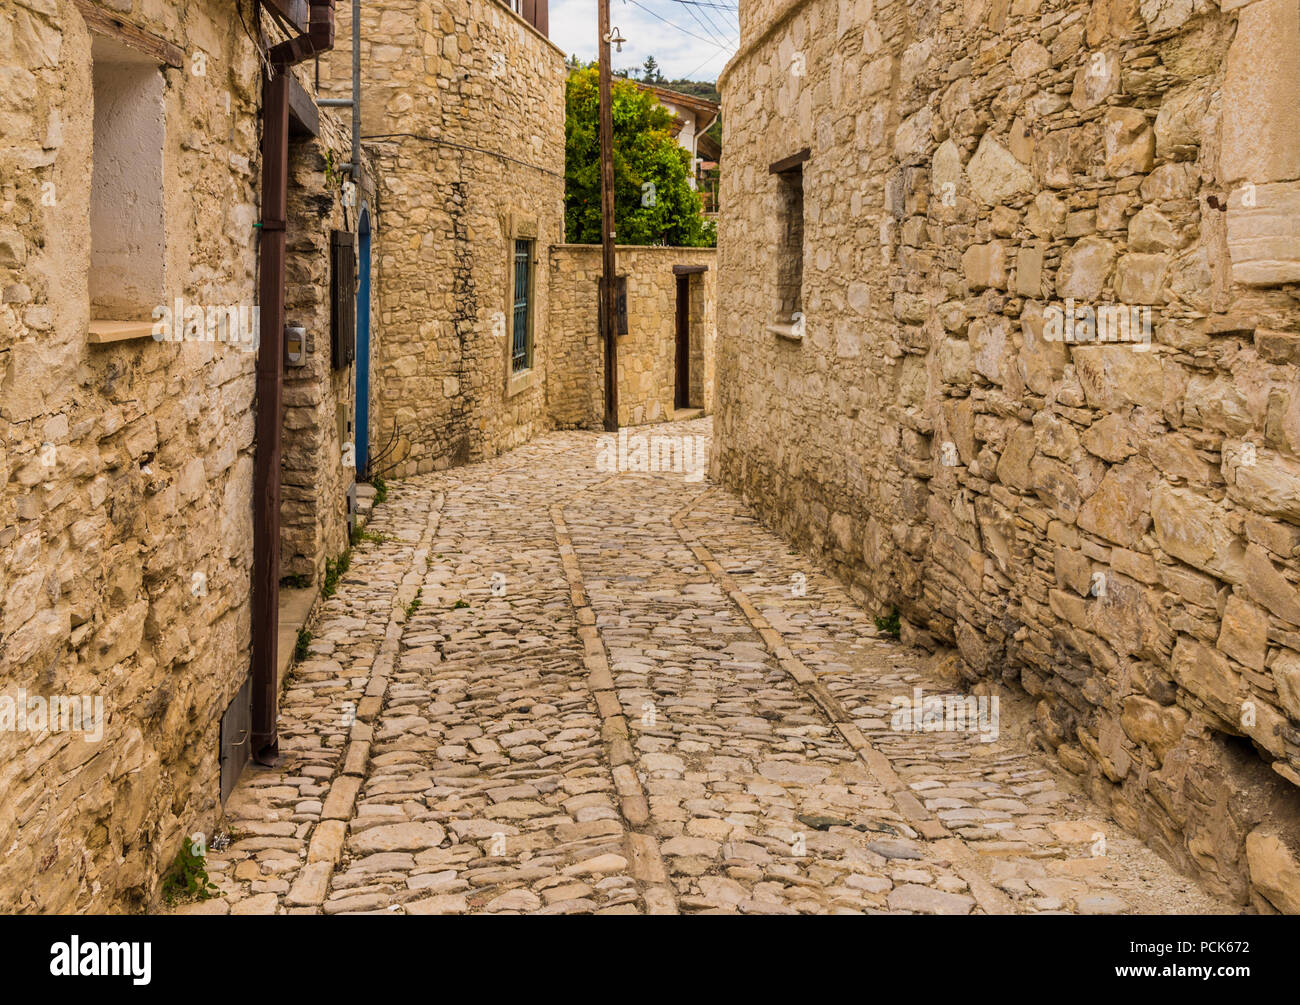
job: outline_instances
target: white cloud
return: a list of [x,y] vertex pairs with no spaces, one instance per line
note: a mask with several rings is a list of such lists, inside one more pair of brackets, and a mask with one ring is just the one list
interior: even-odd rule
[[[626,40],[620,52],[612,52],[612,64],[615,70],[640,67],[648,56],[653,55],[665,77],[713,81],[735,51],[738,32],[736,11],[712,6],[696,6],[670,0],[639,0],[640,8],[627,0],[611,0],[611,24],[619,29]],[[549,33],[551,40],[568,54],[585,61],[595,60],[597,53],[597,0],[551,0],[549,8]],[[707,0],[720,5],[734,5],[734,0]]]

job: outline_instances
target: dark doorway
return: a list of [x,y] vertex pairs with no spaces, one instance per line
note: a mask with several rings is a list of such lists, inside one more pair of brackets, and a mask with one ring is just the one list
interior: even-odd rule
[[679,274],[676,278],[676,360],[675,407],[680,409],[690,407],[690,276]]

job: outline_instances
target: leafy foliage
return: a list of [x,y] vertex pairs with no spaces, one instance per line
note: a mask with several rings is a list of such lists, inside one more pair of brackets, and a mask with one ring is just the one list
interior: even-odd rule
[[885,617],[875,616],[875,624],[878,631],[883,634],[896,639],[900,637],[901,630],[900,617],[900,613],[897,607],[894,607],[889,615]]
[[[619,244],[710,247],[716,244],[715,226],[702,216],[700,195],[690,187],[690,157],[672,136],[672,115],[650,94],[629,81],[615,79],[612,83],[613,152],[615,185],[615,224]],[[565,225],[566,240],[573,243],[599,244],[601,236],[598,73],[590,68],[571,72],[566,89],[566,170]],[[648,191],[653,191],[653,199],[643,198]]]
[[294,659],[299,662],[305,661],[309,654],[309,647],[312,641],[313,637],[312,633],[305,627],[301,627],[298,632],[294,652]]
[[351,558],[351,548],[349,547],[335,559],[326,559],[325,575],[322,590],[322,596],[326,598],[334,596],[337,591],[338,584],[341,578],[349,570]]
[[355,546],[363,542],[369,542],[378,544],[382,544],[397,539],[392,536],[366,529],[363,527],[357,526],[353,528],[350,536],[351,544]]
[[219,892],[210,879],[205,866],[205,859],[202,849],[194,845],[190,837],[185,837],[181,848],[163,880],[161,895],[168,905],[173,905],[183,900],[208,900]]

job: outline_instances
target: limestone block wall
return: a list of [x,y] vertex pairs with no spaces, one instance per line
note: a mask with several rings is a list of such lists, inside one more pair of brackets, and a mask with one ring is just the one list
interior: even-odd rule
[[[217,812],[219,719],[248,671],[255,354],[232,344],[135,339],[100,345],[88,342],[94,100],[90,34],[71,0],[13,0],[0,6],[0,439],[0,847],[0,911],[109,910],[144,906],[186,834],[211,830]],[[162,146],[138,154],[162,158],[163,270],[139,278],[163,287],[169,304],[251,306],[255,301],[259,71],[255,50],[225,1],[197,0],[182,6],[138,0],[117,0],[112,12],[180,48],[184,65],[161,71]],[[18,726],[11,703],[25,692],[26,700],[72,697],[103,701],[102,732]],[[202,53],[204,74],[195,73],[195,52]]]
[[[389,475],[404,476],[494,455],[527,440],[547,426],[544,383],[548,365],[546,248],[561,240],[564,155],[564,53],[501,2],[394,0],[363,7],[363,132],[381,181],[377,197],[385,222],[377,237],[375,296],[381,333],[374,350],[372,443],[378,452],[393,443],[385,466]],[[533,363],[529,374],[510,374],[510,332],[514,240],[534,241]],[[350,55],[340,50],[321,60],[322,90],[340,96],[350,93]],[[350,11],[345,4],[338,10],[339,37],[350,38]]]
[[[689,274],[690,338],[690,406],[713,411],[716,322],[716,249],[620,246],[616,248],[616,271],[627,278],[628,334],[618,339],[619,425],[639,425],[669,420],[674,410],[676,371],[676,313],[677,279],[673,266],[704,267],[705,271]],[[551,342],[547,394],[549,417],[558,428],[602,428],[604,412],[604,344],[599,334],[598,293],[602,268],[600,246],[559,245],[549,249],[550,316],[548,329]]]
[[[330,242],[332,230],[344,230],[356,236],[362,204],[374,207],[375,180],[372,172],[365,171],[350,208],[344,205],[344,185],[353,182],[346,165],[351,159],[350,125],[340,117],[322,111],[320,136],[291,142],[286,278],[286,318],[289,325],[302,325],[307,329],[308,349],[303,366],[285,366],[281,491],[281,577],[300,576],[313,583],[323,574],[325,561],[348,548],[347,494],[357,475],[345,455],[344,444],[355,446],[355,363],[335,371],[331,362]],[[371,208],[371,227],[379,227],[378,215]]]
[[[1300,72],[1300,6],[1291,0],[1166,3],[1155,0],[928,0],[741,4],[742,47],[721,78],[727,157],[723,160],[715,475],[744,494],[771,524],[820,557],[877,610],[901,609],[905,641],[958,647],[966,678],[1011,681],[1038,698],[1038,738],[1128,826],[1213,887],[1261,910],[1300,911],[1300,307],[1300,234],[1294,226],[1300,171],[1295,83]],[[780,191],[771,164],[802,151],[802,340],[773,333],[773,287],[783,268]],[[1113,304],[1150,311],[1150,340],[1062,342],[1064,310]]]

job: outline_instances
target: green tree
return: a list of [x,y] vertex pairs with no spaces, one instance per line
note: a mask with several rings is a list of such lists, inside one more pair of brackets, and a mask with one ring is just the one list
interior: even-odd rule
[[649,55],[646,59],[643,65],[643,74],[642,79],[644,82],[653,84],[661,82],[664,78],[660,72],[658,64],[653,55]]
[[[691,167],[688,153],[678,144],[671,131],[672,116],[651,93],[642,90],[629,80],[612,81],[613,153],[615,184],[615,226],[619,243],[689,247],[713,247],[717,241],[714,224],[702,216],[700,194],[690,187]],[[593,68],[570,73],[566,90],[566,164],[565,231],[568,242],[594,244],[601,241],[598,72]]]

